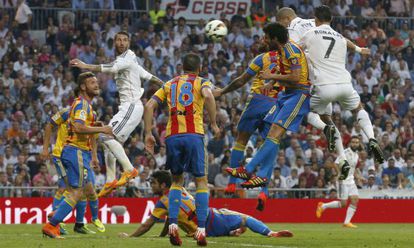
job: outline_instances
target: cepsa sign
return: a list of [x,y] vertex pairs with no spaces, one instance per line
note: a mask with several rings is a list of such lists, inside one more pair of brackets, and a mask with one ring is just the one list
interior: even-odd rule
[[238,8],[245,9],[247,14],[250,8],[251,0],[163,0],[160,8],[165,9],[169,6],[173,9],[175,18],[184,17],[188,20],[198,20],[201,18],[208,20],[212,18],[218,19],[221,13],[231,16],[237,13]]

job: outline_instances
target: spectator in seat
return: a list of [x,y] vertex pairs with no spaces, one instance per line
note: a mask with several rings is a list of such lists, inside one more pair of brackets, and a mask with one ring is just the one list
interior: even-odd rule
[[[389,186],[391,186],[393,188],[401,187],[402,180],[403,176],[400,169],[396,167],[395,166],[395,159],[392,157],[391,156],[388,160],[388,167],[384,169],[382,174],[383,178],[383,180],[384,182],[384,176],[388,176]],[[387,186],[388,184],[388,183],[383,182],[383,186]]]

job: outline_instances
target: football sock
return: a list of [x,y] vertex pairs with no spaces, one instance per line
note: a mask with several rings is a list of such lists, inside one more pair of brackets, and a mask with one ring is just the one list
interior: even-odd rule
[[341,134],[340,134],[338,129],[335,126],[335,145],[337,150],[338,156],[339,156],[344,159],[346,159],[344,151],[344,147],[343,146]]
[[99,205],[99,199],[98,199],[96,194],[94,194],[88,198],[90,210],[91,210],[92,220],[94,220],[98,219]]
[[[259,164],[264,162],[267,158],[268,159],[270,160],[269,156],[273,156],[273,161],[272,159],[273,162],[277,154],[278,153],[274,151],[279,148],[279,141],[276,139],[272,139],[274,138],[267,137],[261,147],[257,153],[249,163],[247,164],[246,169],[248,173],[252,173]],[[267,170],[263,172],[262,176],[265,177],[267,173]]]
[[86,199],[79,200],[75,207],[76,211],[76,223],[83,223],[84,215],[85,217],[86,208],[87,202],[86,204]]
[[107,146],[104,146],[105,157],[106,171],[106,183],[114,181],[116,177],[116,159],[112,152],[109,150]]
[[264,223],[254,218],[249,216],[246,220],[246,225],[251,231],[267,236],[271,231]]
[[181,193],[182,195],[181,187],[179,186],[171,186],[168,197],[169,199],[169,210],[168,208],[169,216],[169,223],[172,224],[176,224],[178,223],[178,219],[179,209],[181,201]]
[[345,221],[344,224],[346,224],[350,223],[351,220],[353,216],[356,211],[357,207],[351,204],[350,204],[347,210],[346,215]]
[[[236,142],[231,152],[230,161],[230,166],[231,168],[235,168],[239,167],[241,161],[243,160],[244,156],[245,145],[240,144]],[[230,176],[229,183],[237,183],[237,178]]]
[[328,208],[341,208],[341,202],[339,201],[331,201],[333,202],[325,203],[322,205],[322,209],[324,209],[324,210]]
[[56,192],[53,199],[52,206],[52,210],[55,211],[58,207],[61,202],[64,198],[62,194],[58,191],[56,191]]
[[104,143],[109,149],[123,168],[124,172],[128,171],[128,172],[133,170],[133,167],[127,156],[123,147],[118,141],[112,138],[108,139],[109,138],[106,138],[102,140]]
[[[268,166],[268,169],[266,177],[268,180],[269,181],[271,179],[273,171],[273,166]],[[267,196],[269,196],[268,185],[268,183],[266,186],[262,187],[261,192],[262,192]],[[271,163],[273,165],[274,160],[272,161],[270,161],[271,157],[268,162],[266,159],[265,163]],[[277,155],[277,152],[276,153]]]
[[208,208],[209,196],[208,189],[201,189],[196,191],[195,201],[196,205],[196,214],[198,222],[198,227],[201,228],[205,228],[208,212]]
[[361,109],[357,114],[357,120],[360,125],[362,129],[369,139],[373,139],[375,138],[374,135],[373,127],[368,114],[364,109]]
[[[267,146],[267,154],[266,156],[262,158],[262,163],[258,172],[257,171],[257,176],[264,178],[268,177],[269,173],[271,177],[271,174],[273,169],[273,165],[279,150],[279,141],[275,139],[267,138],[264,144],[262,144]],[[266,147],[262,147],[259,152],[261,152]],[[258,153],[255,157],[259,155]],[[268,180],[270,179],[269,177]]]
[[326,125],[321,119],[319,115],[313,112],[309,112],[309,114],[307,116],[307,122],[309,123],[314,127],[315,127],[320,130],[324,130],[324,129]]
[[76,204],[76,200],[75,202],[71,197],[67,197],[61,202],[54,215],[50,220],[50,223],[54,226],[58,225],[59,223],[63,221],[66,216],[70,213]]

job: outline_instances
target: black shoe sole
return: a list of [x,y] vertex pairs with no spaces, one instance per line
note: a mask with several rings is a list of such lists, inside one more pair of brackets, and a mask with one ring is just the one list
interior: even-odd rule
[[348,176],[350,170],[350,166],[348,162],[346,161],[344,165],[342,166],[341,170],[341,174],[339,178],[339,180],[345,180]]
[[[385,159],[381,149],[380,150],[379,144],[375,141],[370,141],[370,150],[374,155],[375,161],[381,164],[384,163]],[[372,142],[372,146],[371,144]]]

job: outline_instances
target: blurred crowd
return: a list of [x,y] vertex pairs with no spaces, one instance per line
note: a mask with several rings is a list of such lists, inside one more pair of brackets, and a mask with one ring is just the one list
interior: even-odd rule
[[[164,81],[182,73],[181,56],[188,52],[199,53],[203,62],[201,76],[210,79],[217,87],[223,87],[240,75],[259,52],[260,38],[263,34],[262,28],[265,23],[275,21],[274,11],[265,13],[261,7],[252,7],[249,12],[241,8],[234,17],[221,14],[221,18],[229,28],[229,35],[220,43],[212,43],[205,37],[204,26],[208,20],[201,19],[191,26],[185,18],[175,18],[171,9],[162,10],[156,2],[154,8],[148,13],[143,13],[139,19],[124,18],[121,22],[117,22],[117,12],[104,12],[96,18],[91,18],[86,15],[78,19],[64,18],[58,21],[51,17],[47,18],[46,43],[42,44],[31,36],[27,25],[11,28],[16,17],[0,12],[0,186],[55,186],[57,179],[50,161],[41,161],[38,155],[42,149],[43,129],[50,116],[61,108],[70,105],[74,98],[73,91],[78,70],[68,67],[69,59],[78,58],[87,63],[96,64],[111,62],[114,58],[114,36],[120,29],[131,33],[131,47],[143,67]],[[386,162],[380,165],[375,163],[365,147],[368,141],[350,112],[342,111],[339,105],[334,104],[333,119],[340,130],[345,146],[353,135],[359,136],[364,146],[360,153],[358,168],[365,179],[357,180],[358,187],[372,190],[383,189],[412,189],[414,185],[414,141],[413,137],[414,105],[413,90],[414,68],[414,33],[410,19],[391,19],[371,18],[364,21],[343,20],[337,18],[334,23],[337,30],[360,46],[371,48],[371,56],[362,56],[349,51],[346,63],[347,68],[352,74],[353,84],[372,120],[377,138],[386,156]],[[299,188],[314,188],[323,189],[315,197],[327,197],[335,193],[336,186],[334,165],[335,155],[328,152],[324,135],[307,124],[305,120],[298,134],[288,133],[282,141],[280,151],[274,165],[274,174],[269,187],[282,189]],[[223,169],[229,165],[231,148],[235,141],[236,128],[249,93],[249,84],[239,90],[217,99],[218,122],[223,132],[215,137],[205,124],[208,155],[208,180],[211,187],[224,188],[230,178]],[[154,157],[144,154],[143,131],[142,123],[123,146],[133,164],[141,174],[125,188],[114,193],[132,198],[149,195],[147,179],[153,171],[162,169],[166,163],[165,142],[165,129],[169,110],[163,106],[156,114],[156,131],[158,146]],[[328,2],[339,16],[354,14],[382,17],[387,16],[413,16],[410,1],[358,1],[343,0]],[[97,73],[102,93],[93,103],[99,119],[107,123],[117,111],[119,99],[115,82],[109,74]],[[312,1],[283,1],[296,9],[299,15],[305,17],[312,17]],[[0,196],[49,195],[47,190],[12,190],[0,189]],[[255,134],[248,143],[245,154],[246,158],[252,158],[264,140]],[[97,187],[101,187],[105,182],[105,169],[102,149],[98,148],[101,166],[95,170]],[[308,192],[289,194],[278,192],[273,197],[310,197]],[[144,103],[157,89],[144,83],[145,93],[142,99]],[[186,180],[186,186],[191,189],[195,185],[189,176]],[[27,1],[32,2],[71,2],[67,1]],[[108,2],[103,1],[72,1],[77,2]]]

